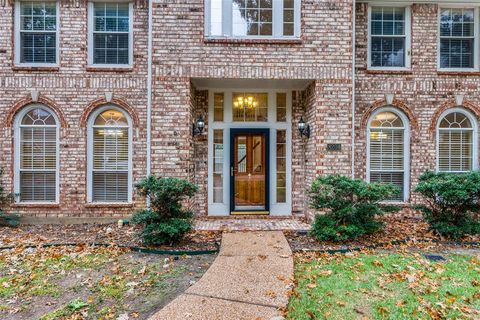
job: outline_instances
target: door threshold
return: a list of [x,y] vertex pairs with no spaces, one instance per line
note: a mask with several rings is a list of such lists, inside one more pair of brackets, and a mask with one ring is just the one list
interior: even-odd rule
[[271,213],[268,211],[233,211],[232,210],[231,215],[268,215]]

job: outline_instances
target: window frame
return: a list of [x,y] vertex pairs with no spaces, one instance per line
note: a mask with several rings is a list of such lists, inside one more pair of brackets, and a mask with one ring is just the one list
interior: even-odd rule
[[[87,68],[116,69],[128,69],[133,67],[134,61],[133,55],[134,47],[134,35],[133,31],[134,23],[133,24],[134,16],[134,3],[129,0],[102,0],[89,0],[87,5],[88,17],[88,27],[87,25],[88,32],[87,38],[88,45],[87,52]],[[128,64],[95,64],[93,60],[94,56],[94,22],[94,5],[96,2],[105,3],[103,2],[118,3],[129,3],[129,30],[128,35],[129,41],[128,56],[129,54],[128,61],[129,60]],[[119,32],[117,32],[111,32],[115,34]]]
[[[369,3],[368,8],[367,31],[367,70],[392,71],[410,71],[411,69],[412,46],[411,39],[412,18],[411,11],[411,5],[408,4],[380,2],[381,3]],[[382,67],[372,66],[372,52],[371,48],[372,42],[371,23],[372,11],[372,7],[392,7],[405,8],[405,24],[404,28],[405,32],[405,66],[401,67]]]
[[391,203],[407,203],[410,198],[410,146],[411,140],[410,125],[410,121],[406,115],[402,111],[398,110],[395,106],[387,106],[389,105],[376,109],[369,117],[367,124],[366,132],[367,136],[366,169],[366,181],[370,183],[371,170],[370,166],[371,154],[371,140],[370,136],[371,124],[373,120],[379,113],[388,112],[394,113],[396,115],[401,119],[403,123],[404,136],[403,147],[404,159],[404,163],[403,174],[404,172],[403,200],[399,201],[385,201]]
[[[60,63],[60,28],[61,30],[60,21],[60,1],[56,0],[52,0],[56,3],[56,32],[55,30],[56,38],[56,63],[45,63],[25,62],[21,62],[21,2],[25,2],[20,0],[15,0],[14,15],[14,66],[25,67],[59,67]],[[34,1],[32,2],[53,2],[46,0],[41,1],[37,0],[31,0],[26,2]]]
[[266,36],[260,35],[256,36],[250,35],[242,36],[232,35],[232,26],[233,22],[232,17],[233,10],[232,5],[232,0],[223,0],[222,7],[222,36],[215,35],[211,35],[210,31],[211,29],[211,0],[204,0],[205,13],[204,16],[204,38],[211,39],[258,40],[298,40],[301,36],[301,0],[294,0],[294,36],[283,36],[283,16],[284,12],[283,7],[283,1],[279,2],[280,1],[273,0],[272,5],[272,36]]
[[[459,4],[446,5],[442,4],[443,5],[438,5],[437,18],[437,71],[442,72],[475,72],[479,71],[480,57],[480,34],[479,30],[480,26],[480,7],[472,5],[464,4],[465,5]],[[474,58],[474,64],[473,68],[441,68],[441,37],[440,33],[441,23],[441,13],[442,9],[474,9],[474,50],[473,54]]]
[[[15,118],[14,135],[14,186],[15,202],[20,204],[49,205],[54,205],[59,204],[60,194],[60,124],[59,119],[55,111],[43,104],[39,103],[31,103],[21,109]],[[55,201],[21,201],[20,195],[21,185],[21,181],[20,177],[21,173],[21,164],[20,166],[21,158],[20,152],[21,144],[21,129],[23,125],[21,123],[26,114],[35,109],[42,109],[51,114],[55,121],[56,133],[56,150],[55,189]]]
[[[452,113],[460,113],[466,116],[471,123],[472,127],[472,144],[473,148],[472,153],[472,171],[478,170],[478,122],[476,117],[470,112],[460,106],[456,106],[458,107],[451,108],[443,112],[438,119],[436,125],[436,172],[456,173],[460,173],[471,172],[469,171],[440,171],[440,154],[439,156],[440,148],[440,130],[453,130],[451,129],[441,129],[440,124],[444,118],[448,115]],[[458,130],[461,131],[462,129]]]
[[[133,165],[133,123],[130,114],[122,108],[112,103],[107,103],[96,109],[89,117],[87,124],[87,203],[98,205],[116,205],[114,204],[128,205],[133,203],[133,171],[132,173]],[[102,112],[112,109],[121,112],[126,118],[128,122],[128,132],[129,136],[128,141],[128,198],[126,202],[119,201],[109,202],[105,202],[93,201],[93,171],[94,145],[94,137],[93,133],[95,120]]]

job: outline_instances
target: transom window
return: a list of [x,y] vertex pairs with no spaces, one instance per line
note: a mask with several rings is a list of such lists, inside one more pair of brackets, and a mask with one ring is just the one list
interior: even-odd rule
[[399,193],[390,200],[405,201],[407,192],[407,178],[406,180],[407,170],[407,137],[405,125],[405,121],[398,113],[391,110],[386,110],[378,113],[370,120],[368,131],[369,142],[368,149],[369,169],[367,173],[370,182],[392,183],[400,189]]
[[464,68],[475,68],[475,62],[475,9],[471,8],[442,8],[440,14],[440,68],[450,69],[448,68]]
[[370,20],[369,31],[369,67],[376,68],[406,68],[410,67],[410,39],[409,35],[410,21],[410,7],[370,7],[369,22]]
[[254,122],[263,122],[268,120],[268,93],[233,93],[232,101],[233,105],[232,107],[233,113],[233,121]]
[[443,172],[467,172],[473,170],[474,166],[474,151],[476,144],[475,140],[474,127],[471,121],[472,117],[467,115],[464,111],[457,110],[444,115],[441,119],[438,126],[437,142],[438,158],[437,162],[438,166],[438,171]]
[[90,140],[89,145],[90,151],[89,162],[89,174],[90,184],[89,197],[91,202],[127,202],[131,201],[131,149],[131,129],[129,119],[124,112],[114,107],[108,107],[103,109],[92,118],[90,128]]
[[16,147],[16,193],[20,194],[17,199],[21,202],[58,202],[58,128],[57,121],[52,112],[40,105],[29,108],[19,115],[17,122]]
[[206,17],[205,24],[206,36],[211,37],[257,38],[294,37],[299,37],[300,33],[300,4],[301,0],[206,0]]
[[58,61],[58,24],[57,3],[54,1],[21,1],[16,3],[16,8],[15,12],[16,20],[15,62],[18,64],[55,65]]
[[132,61],[132,35],[131,18],[132,4],[127,2],[92,2],[89,7],[90,25],[90,64],[95,65],[130,65]]

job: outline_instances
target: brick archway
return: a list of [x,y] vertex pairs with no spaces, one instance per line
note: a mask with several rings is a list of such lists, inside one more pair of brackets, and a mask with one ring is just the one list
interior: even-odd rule
[[23,108],[28,105],[33,104],[41,104],[53,110],[58,118],[60,123],[60,127],[68,127],[64,114],[60,107],[52,100],[42,95],[38,97],[37,101],[33,101],[30,95],[16,102],[10,109],[7,114],[5,121],[5,127],[12,127],[13,125],[16,114]]
[[366,130],[369,119],[372,114],[377,110],[384,107],[392,106],[397,108],[405,114],[410,122],[411,132],[415,132],[418,126],[418,123],[416,117],[406,103],[398,99],[394,99],[392,103],[388,104],[386,100],[382,99],[383,100],[378,100],[373,103],[364,113],[362,117],[361,126],[361,131],[363,132]]
[[469,101],[465,100],[462,105],[457,105],[456,101],[454,100],[449,100],[439,107],[433,116],[430,124],[429,131],[432,134],[434,134],[436,130],[437,124],[441,115],[446,111],[449,109],[454,108],[463,108],[470,112],[478,119],[480,119],[480,111],[478,106],[473,103]]
[[115,97],[112,98],[111,101],[107,101],[104,97],[93,100],[89,103],[82,114],[80,120],[80,127],[86,127],[88,119],[91,113],[97,108],[103,106],[107,104],[113,104],[123,109],[128,113],[131,118],[133,123],[133,127],[139,127],[139,118],[134,108],[130,106],[128,102],[121,98]]

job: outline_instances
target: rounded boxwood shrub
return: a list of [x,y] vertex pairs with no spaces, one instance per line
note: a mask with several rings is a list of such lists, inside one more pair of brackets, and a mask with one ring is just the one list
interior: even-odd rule
[[333,175],[331,176],[318,177],[313,183],[309,193],[310,201],[310,205],[313,209],[326,210],[325,214],[316,214],[312,225],[311,234],[319,240],[324,241],[343,241],[353,239],[366,234],[370,234],[380,230],[384,224],[375,218],[387,212],[398,211],[399,207],[379,203],[381,202],[390,199],[401,191],[395,186],[390,184],[368,183],[362,180],[349,178],[343,176]]
[[476,171],[467,173],[435,173],[427,171],[419,178],[419,182],[415,191],[419,193],[424,197],[425,203],[414,207],[422,212],[425,220],[429,223],[431,227],[441,235],[455,239],[459,239],[467,235],[476,235],[480,234],[480,221],[478,216],[480,212],[480,172]]
[[150,202],[150,208],[141,210],[135,213],[132,218],[132,222],[144,226],[141,235],[144,244],[149,245],[171,244],[179,242],[187,232],[192,229],[192,220],[193,214],[190,210],[185,210],[182,205],[183,201],[194,196],[197,191],[197,186],[186,180],[175,178],[162,178],[150,176],[136,184],[136,188],[140,194],[148,198]]

